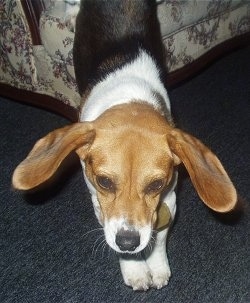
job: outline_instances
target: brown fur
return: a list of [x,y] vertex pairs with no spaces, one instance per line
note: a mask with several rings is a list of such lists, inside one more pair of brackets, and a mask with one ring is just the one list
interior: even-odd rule
[[[152,181],[160,179],[164,180],[164,188],[171,180],[174,167],[183,162],[199,195],[206,205],[217,212],[226,212],[233,209],[237,200],[236,190],[217,157],[202,143],[198,139],[175,128],[168,123],[165,118],[150,106],[142,102],[133,103],[116,106],[103,113],[99,118],[92,122],[77,123],[52,132],[37,142],[30,154],[16,169],[13,176],[13,186],[19,189],[30,189],[40,184],[52,176],[62,161],[72,149],[76,151],[80,158],[86,162],[86,173],[90,181],[97,189],[103,220],[123,214],[127,214],[131,224],[141,226],[150,221],[154,223],[156,219],[156,210],[162,188],[158,191],[148,194],[146,192],[147,187]],[[115,185],[115,191],[103,189],[98,185],[96,177],[101,175],[108,177]]]

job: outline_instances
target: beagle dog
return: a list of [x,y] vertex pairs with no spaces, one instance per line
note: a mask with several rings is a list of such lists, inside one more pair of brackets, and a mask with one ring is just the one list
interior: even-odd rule
[[168,284],[171,273],[166,252],[166,240],[169,228],[169,223],[159,227],[159,220],[163,205],[170,212],[172,222],[176,211],[176,198],[175,189],[177,182],[177,166],[183,163],[200,198],[211,209],[218,212],[227,212],[234,209],[237,201],[237,193],[229,177],[221,163],[211,150],[195,137],[175,127],[171,115],[170,104],[165,85],[165,75],[164,54],[154,0],[121,0],[117,1],[93,0],[82,0],[80,6],[80,10],[76,18],[74,49],[74,63],[77,83],[82,99],[82,105],[79,122],[53,131],[36,143],[27,157],[16,169],[13,175],[13,186],[21,190],[28,190],[37,186],[50,178],[67,155],[73,150],[77,153],[81,162],[86,183],[90,191],[96,216],[104,231],[106,241],[113,250],[119,253],[121,270],[125,284],[136,290],[146,290],[152,287],[159,289]]

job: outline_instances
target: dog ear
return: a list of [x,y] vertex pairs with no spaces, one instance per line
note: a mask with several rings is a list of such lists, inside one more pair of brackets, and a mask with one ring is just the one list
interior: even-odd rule
[[95,131],[91,123],[76,123],[71,125],[61,128],[51,132],[36,143],[26,159],[21,162],[15,170],[12,179],[13,186],[17,189],[26,190],[34,188],[50,178],[54,174],[61,163],[70,152],[80,147],[83,147],[87,150],[92,143],[95,137]]
[[194,137],[177,129],[173,129],[168,139],[171,151],[183,162],[190,176],[192,182],[199,196],[208,207],[218,212],[227,212],[233,210],[237,202],[237,193],[229,177],[218,158],[200,141]]

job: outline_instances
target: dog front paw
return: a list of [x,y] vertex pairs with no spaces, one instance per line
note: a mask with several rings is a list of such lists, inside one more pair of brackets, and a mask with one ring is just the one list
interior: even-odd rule
[[169,267],[167,267],[163,266],[166,268],[162,268],[157,270],[151,270],[152,282],[151,287],[158,289],[160,289],[168,284],[169,280],[171,276],[171,272]]
[[133,290],[138,291],[147,291],[152,285],[152,280],[149,268],[144,260],[134,260],[120,259],[121,273],[122,271],[123,278],[126,285],[133,288]]
[[160,289],[168,284],[168,282],[171,276],[171,272],[168,261],[167,256],[164,254],[163,256],[159,255],[153,255],[147,259],[147,264],[150,270],[152,281],[151,287],[158,289]]
[[124,281],[127,286],[132,287],[133,290],[136,291],[147,291],[151,286],[151,280],[150,273],[146,273],[146,275],[134,276],[128,276],[124,278]]
[[168,284],[169,280],[171,276],[171,272],[167,256],[166,249],[166,238],[168,230],[168,228],[157,233],[155,245],[152,251],[149,251],[148,255],[146,255],[146,263],[150,270],[152,282],[151,287],[158,289],[160,289]]

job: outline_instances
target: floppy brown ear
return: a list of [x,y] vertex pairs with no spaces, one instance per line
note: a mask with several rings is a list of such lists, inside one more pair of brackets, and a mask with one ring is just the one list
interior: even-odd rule
[[84,147],[87,149],[92,143],[95,137],[95,132],[91,123],[77,123],[61,128],[51,132],[36,143],[26,159],[21,162],[15,170],[12,179],[13,186],[17,189],[23,190],[27,190],[35,187],[47,180],[54,174],[61,163],[70,152],[80,147]]
[[177,155],[184,164],[190,176],[192,182],[198,194],[205,204],[212,209],[218,212],[227,212],[232,210],[235,206],[237,202],[237,193],[229,177],[218,158],[200,141],[194,137],[177,129],[174,129],[169,136],[168,140],[170,148],[175,155]]

